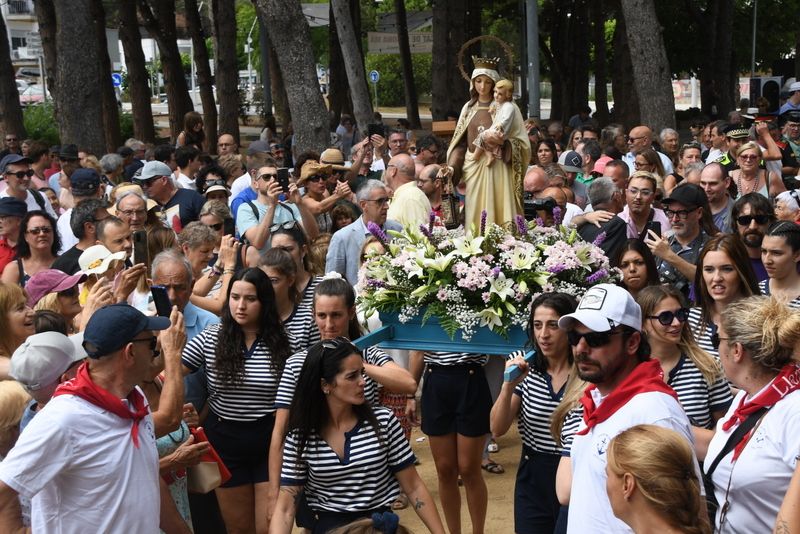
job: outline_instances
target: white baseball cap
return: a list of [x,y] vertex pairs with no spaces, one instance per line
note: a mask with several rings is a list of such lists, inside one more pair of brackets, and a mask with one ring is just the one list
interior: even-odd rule
[[83,334],[68,337],[58,332],[42,332],[29,337],[16,349],[11,358],[9,374],[29,390],[37,390],[56,382],[61,375],[74,363],[87,357],[86,351],[82,348]]
[[618,286],[611,284],[598,284],[587,291],[583,296],[575,312],[561,317],[558,322],[559,328],[567,330],[573,328],[576,321],[581,323],[592,331],[599,332],[605,332],[621,325],[629,326],[637,331],[641,331],[642,320],[641,309],[629,292]]

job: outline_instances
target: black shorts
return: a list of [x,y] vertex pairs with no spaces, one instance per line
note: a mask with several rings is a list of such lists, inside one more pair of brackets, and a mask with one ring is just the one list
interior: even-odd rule
[[557,498],[555,488],[556,473],[560,459],[560,455],[536,452],[524,445],[516,478],[514,494],[514,521],[516,534],[529,534],[552,533],[555,528],[559,513],[560,505]]
[[421,399],[422,417],[421,430],[428,436],[441,436],[454,433],[469,437],[479,437],[490,433],[489,417],[492,404],[492,400],[485,373],[481,365],[473,364],[447,366],[427,365]]
[[268,454],[275,418],[273,413],[254,421],[243,422],[220,418],[213,411],[209,411],[204,427],[209,441],[217,452],[232,475],[231,479],[220,487],[226,488],[258,483],[268,481]]

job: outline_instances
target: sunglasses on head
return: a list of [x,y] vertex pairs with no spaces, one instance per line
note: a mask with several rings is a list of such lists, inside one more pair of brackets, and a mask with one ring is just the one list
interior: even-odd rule
[[768,215],[743,215],[736,218],[737,224],[744,226],[749,226],[754,219],[758,225],[762,225],[768,223],[770,219]]
[[358,348],[354,346],[350,340],[341,336],[333,339],[325,340],[320,342],[323,349],[323,355],[327,351],[335,351],[345,347],[351,352],[361,354],[361,352]]
[[293,228],[297,225],[297,221],[293,220],[283,223],[277,223],[270,226],[270,233],[275,232],[279,230],[279,229],[283,229],[288,230]]
[[665,311],[657,315],[653,316],[647,316],[648,319],[657,319],[660,324],[666,326],[672,324],[676,317],[681,324],[687,321],[689,316],[689,308],[680,308],[674,312],[672,311]]
[[223,180],[219,179],[217,180],[207,181],[206,184],[206,189],[207,189],[213,186],[220,186],[227,187],[227,183]]
[[11,175],[15,176],[19,179],[21,180],[25,178],[26,177],[30,178],[34,175],[34,171],[31,169],[27,169],[29,170],[24,170],[13,172],[8,172],[4,173],[7,175]]
[[585,340],[587,345],[592,348],[597,348],[607,345],[610,341],[612,336],[623,333],[621,330],[602,332],[594,332],[580,333],[574,330],[569,330],[567,334],[568,341],[571,346],[576,346],[580,343],[581,339]]

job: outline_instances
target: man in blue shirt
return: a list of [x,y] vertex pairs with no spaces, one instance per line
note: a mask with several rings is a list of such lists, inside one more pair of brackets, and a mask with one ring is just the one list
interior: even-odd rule
[[381,181],[370,179],[356,193],[358,203],[363,213],[356,221],[334,233],[330,243],[326,259],[326,272],[334,271],[344,275],[353,286],[357,283],[361,248],[369,235],[368,224],[372,221],[384,230],[402,230],[402,226],[396,221],[386,220],[389,207],[389,194],[385,186]]

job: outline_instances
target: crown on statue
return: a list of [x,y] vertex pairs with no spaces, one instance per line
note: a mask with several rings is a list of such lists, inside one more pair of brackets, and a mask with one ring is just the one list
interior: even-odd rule
[[473,64],[476,69],[482,68],[486,69],[497,70],[500,61],[500,57],[484,57],[472,56]]

